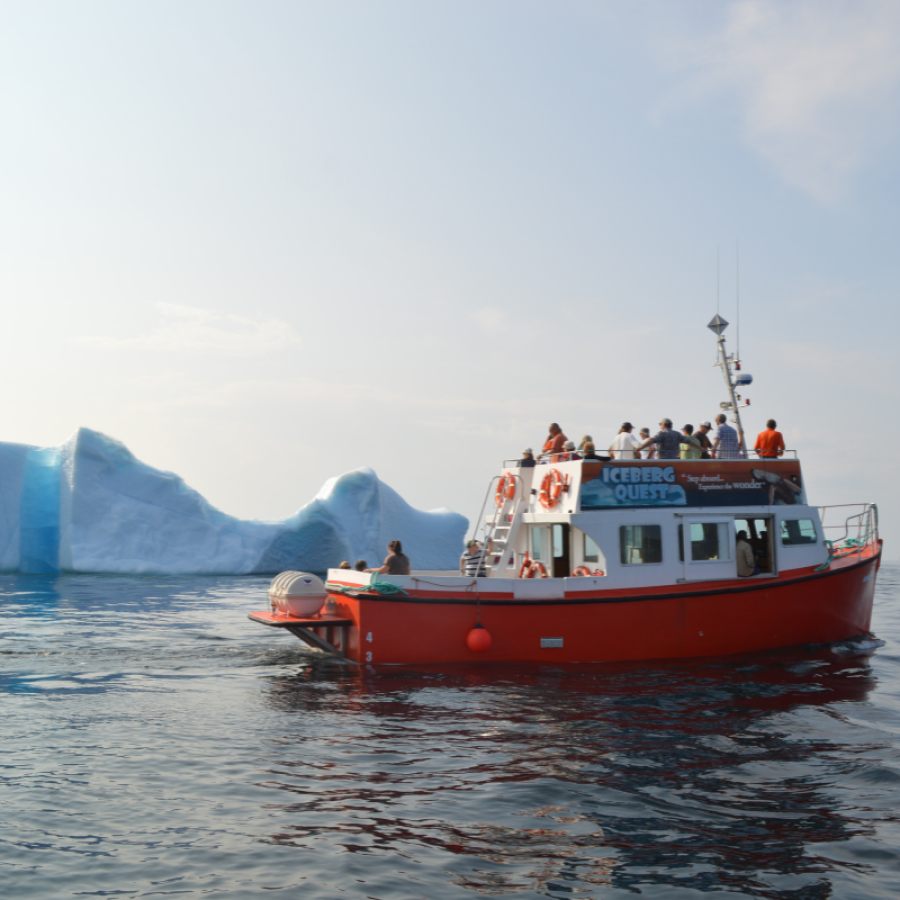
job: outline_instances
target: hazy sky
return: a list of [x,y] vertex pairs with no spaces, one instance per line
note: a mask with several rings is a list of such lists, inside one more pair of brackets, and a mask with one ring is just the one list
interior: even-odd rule
[[297,510],[332,475],[366,464],[420,509],[447,506],[474,518],[499,461],[541,441],[553,419],[575,440],[588,433],[606,447],[624,418],[650,427],[667,415],[679,425],[714,417],[725,394],[707,322],[717,310],[717,247],[721,256],[721,314],[734,323],[736,239],[741,242],[741,355],[755,379],[745,421],[753,436],[772,415],[802,457],[812,503],[880,502],[888,557],[900,557],[899,490],[892,466],[900,440],[897,351],[900,5],[896,0],[685,2],[265,2],[4,2],[0,22],[0,260],[2,413],[0,439],[54,446],[83,424],[120,439],[145,462],[177,472],[227,513],[278,518]]

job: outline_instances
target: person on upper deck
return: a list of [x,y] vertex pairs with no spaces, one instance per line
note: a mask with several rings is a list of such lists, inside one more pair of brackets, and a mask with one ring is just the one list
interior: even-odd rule
[[[657,456],[656,446],[652,446],[646,450],[640,451],[637,452],[637,457],[645,459],[655,459]],[[650,436],[650,429],[645,427],[640,430],[639,440],[642,444],[648,440]]]
[[543,463],[548,462],[547,456],[551,457],[549,461],[555,462],[559,461],[558,455],[563,451],[567,438],[557,423],[551,423],[547,440],[543,446],[540,458]]
[[776,458],[783,455],[785,448],[785,444],[782,434],[776,430],[777,423],[773,418],[767,421],[767,429],[758,435],[754,448],[760,458]]
[[744,457],[741,448],[743,433],[728,425],[725,414],[720,414],[715,418],[718,426],[715,440],[713,446],[715,458],[720,459],[739,459]]
[[382,566],[376,569],[367,569],[366,572],[394,575],[411,575],[411,567],[409,558],[402,551],[402,546],[400,540],[391,540],[388,545],[388,554]]
[[566,441],[564,445],[564,451],[562,455],[559,459],[560,462],[572,461],[580,458],[579,454],[576,451],[576,446],[573,441]]
[[360,572],[365,572],[367,568],[367,561],[364,559],[358,559],[354,565],[354,570]]
[[622,424],[619,432],[611,445],[611,454],[613,459],[622,460],[632,460],[636,458],[640,458],[640,454],[636,453],[642,442],[632,434],[633,426],[629,421]]
[[706,421],[700,425],[694,436],[701,444],[701,459],[711,459],[713,446],[712,441],[708,436],[712,427],[710,422]]
[[672,420],[665,418],[660,422],[661,430],[653,437],[649,438],[639,447],[642,450],[654,444],[659,459],[665,459],[674,460],[679,458],[680,445],[686,442],[683,436],[672,429]]
[[608,458],[599,456],[595,451],[595,444],[589,440],[584,443],[583,451],[580,455],[582,460],[590,460],[601,461]]
[[522,454],[522,459],[518,462],[518,467],[526,468],[535,466],[536,462],[534,458],[532,448],[529,447],[524,450]]
[[692,424],[686,424],[683,429],[683,434],[682,447],[680,454],[680,459],[700,459],[702,451],[701,443],[693,433],[694,430]]
[[592,436],[588,435],[584,435],[578,445],[578,451],[581,452],[585,449],[585,445],[589,442],[593,442]]

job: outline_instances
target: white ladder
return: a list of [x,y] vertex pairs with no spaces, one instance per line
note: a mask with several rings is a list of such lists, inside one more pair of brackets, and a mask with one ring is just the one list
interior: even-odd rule
[[[481,524],[483,528],[483,554],[486,561],[486,568],[490,577],[504,577],[508,568],[515,565],[515,547],[524,514],[528,510],[529,504],[531,478],[517,473],[507,473],[502,476],[495,476],[491,481],[482,509]],[[502,504],[498,506],[495,499],[501,477],[507,479],[502,496]],[[484,508],[488,501],[493,501],[496,507],[493,514],[484,517]],[[514,490],[512,498],[508,496],[508,479],[512,479]],[[522,472],[531,475],[532,469],[526,469]]]

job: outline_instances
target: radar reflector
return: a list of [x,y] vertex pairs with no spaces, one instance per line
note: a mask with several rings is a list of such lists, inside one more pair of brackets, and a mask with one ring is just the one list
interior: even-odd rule
[[720,336],[725,330],[729,323],[717,313],[707,327]]

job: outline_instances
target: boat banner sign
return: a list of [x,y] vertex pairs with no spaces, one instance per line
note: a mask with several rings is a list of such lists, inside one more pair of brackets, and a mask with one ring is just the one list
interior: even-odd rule
[[700,461],[660,460],[582,463],[580,509],[587,510],[620,507],[663,507],[679,506],[702,507],[806,504],[799,460],[760,459],[756,460],[704,460]]

